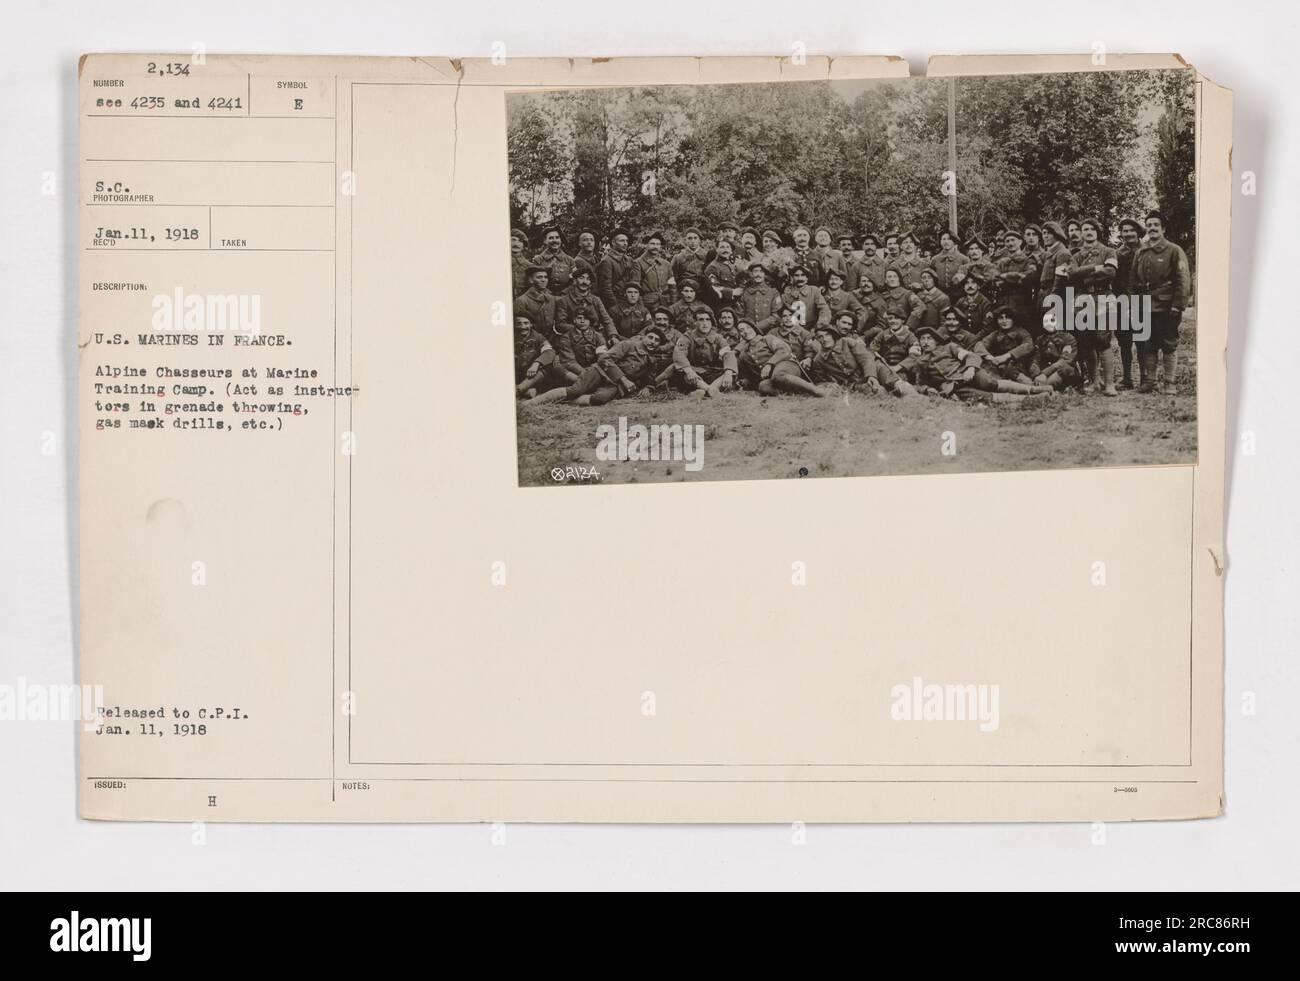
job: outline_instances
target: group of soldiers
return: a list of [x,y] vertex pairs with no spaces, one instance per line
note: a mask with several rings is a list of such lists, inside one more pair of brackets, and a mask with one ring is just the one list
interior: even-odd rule
[[[691,227],[673,245],[661,231],[646,232],[635,245],[627,228],[615,228],[602,249],[594,231],[582,231],[571,256],[559,228],[545,229],[541,251],[530,253],[528,235],[512,231],[516,393],[527,402],[569,401],[596,406],[618,397],[661,388],[709,398],[737,388],[825,397],[845,390],[1018,400],[1073,388],[1114,397],[1119,387],[1175,393],[1180,322],[1191,295],[1190,269],[1183,249],[1166,238],[1165,217],[1153,211],[1142,222],[1128,217],[1118,223],[1118,243],[1111,245],[1104,224],[1092,218],[1001,228],[988,245],[976,235],[962,245],[946,230],[932,253],[912,232],[854,235],[798,226],[788,234],[724,224],[708,237]],[[1132,321],[1148,298],[1150,315],[1139,332]],[[1077,327],[1074,312],[1087,310],[1086,328]]]

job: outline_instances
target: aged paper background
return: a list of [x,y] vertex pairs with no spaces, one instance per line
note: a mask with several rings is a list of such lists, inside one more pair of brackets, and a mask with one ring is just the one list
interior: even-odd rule
[[[162,121],[90,117],[91,77],[137,78],[144,56],[91,56],[82,67],[83,195],[98,159],[143,158],[261,161],[306,158],[358,177],[355,196],[335,196],[333,229],[299,219],[265,224],[265,241],[292,233],[329,246],[317,256],[227,256],[82,253],[82,344],[93,330],[144,330],[151,296],[181,282],[191,291],[265,291],[263,318],[294,338],[291,362],[330,368],[359,394],[283,433],[139,439],[96,433],[84,381],[106,352],[86,347],[82,365],[82,683],[104,685],[108,704],[239,705],[249,718],[196,740],[82,737],[82,814],[93,818],[197,820],[824,821],[1119,819],[1216,815],[1222,792],[1221,591],[1230,95],[1207,80],[1199,84],[1198,466],[547,491],[516,487],[512,392],[439,364],[507,365],[510,332],[489,323],[492,302],[509,298],[504,91],[526,87],[906,76],[901,60],[840,58],[797,66],[773,59],[451,62],[438,59],[208,58],[207,76],[315,79],[335,118],[283,125],[264,119],[212,120],[177,145]],[[999,730],[891,722],[889,688],[913,679],[1001,685]],[[1061,500],[1126,502],[1126,508],[1078,508],[1075,524],[1050,527],[1019,569],[987,563],[1017,516]],[[1083,58],[935,58],[930,75],[1093,69]],[[724,535],[726,516],[767,509],[806,516],[760,536]],[[195,176],[204,204],[251,203],[239,179]],[[89,294],[87,282],[141,278],[157,288],[127,297]],[[721,541],[704,563],[684,564],[674,541]],[[1177,66],[1172,57],[1110,58],[1109,69]],[[1093,560],[1106,560],[1112,585],[1098,591],[1087,578]],[[875,525],[847,517],[864,506],[900,519]],[[1088,610],[1095,630],[1073,630],[1064,610]],[[210,363],[203,350],[175,352],[172,363]],[[808,586],[791,588],[791,562],[807,564]],[[190,585],[193,560],[210,569],[205,588]],[[84,206],[83,238],[105,217]],[[355,433],[356,455],[339,453],[340,433]],[[505,587],[491,585],[493,562],[508,569]],[[355,693],[355,715],[340,712],[344,692]],[[656,715],[642,714],[643,693],[654,692]],[[595,521],[599,532],[555,537]],[[309,188],[275,188],[276,202]]]

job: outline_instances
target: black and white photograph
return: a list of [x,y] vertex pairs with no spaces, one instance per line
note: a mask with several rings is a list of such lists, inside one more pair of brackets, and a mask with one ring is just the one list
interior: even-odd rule
[[507,95],[512,318],[519,482],[522,486],[1067,469],[1197,462],[1196,111],[1194,72],[1175,69],[973,77],[590,88],[518,92]]

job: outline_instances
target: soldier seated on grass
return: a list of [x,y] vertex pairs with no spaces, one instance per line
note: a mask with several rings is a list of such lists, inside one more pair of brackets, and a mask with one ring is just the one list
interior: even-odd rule
[[737,325],[741,339],[737,351],[741,377],[748,387],[754,387],[762,395],[771,396],[783,391],[796,392],[823,398],[826,392],[805,378],[789,344],[782,338],[780,330],[761,335],[751,320],[741,319]]
[[896,373],[910,381],[914,380],[912,376],[913,362],[920,349],[917,337],[909,327],[908,323],[899,309],[889,309],[886,314],[886,329],[871,342],[869,349],[886,363]]
[[565,375],[556,363],[556,353],[552,345],[539,331],[535,330],[532,316],[524,312],[518,312],[515,317],[514,351],[516,390],[518,397],[530,397],[555,385],[565,383]]
[[975,353],[981,354],[984,366],[1003,379],[1029,384],[1033,382],[1029,372],[1029,364],[1035,349],[1033,340],[1028,331],[1017,325],[1015,311],[1009,306],[998,307],[993,316],[995,329],[986,333],[975,347]]
[[900,377],[870,350],[865,342],[854,331],[857,317],[847,309],[837,317],[834,323],[817,327],[814,331],[818,349],[811,363],[810,376],[824,395],[846,390],[876,395],[884,390],[898,397],[917,394],[911,385]]
[[696,311],[694,327],[677,341],[673,356],[674,371],[668,380],[671,386],[695,398],[716,397],[733,388],[738,371],[738,365],[735,353],[726,340],[717,332],[714,314],[710,308],[704,307]]
[[616,342],[597,358],[596,363],[584,369],[577,380],[566,387],[556,387],[527,400],[524,404],[533,405],[556,401],[570,401],[581,406],[596,406],[605,404],[619,397],[649,392],[648,385],[653,381],[654,353],[666,342],[665,329],[652,323],[641,334]]
[[919,391],[952,398],[960,394],[989,393],[994,401],[1018,401],[1030,395],[1050,395],[1054,392],[1050,385],[1034,385],[999,377],[997,373],[984,366],[981,354],[967,350],[952,342],[944,342],[936,328],[922,327],[917,332],[921,352],[913,361]]
[[1035,352],[1031,358],[1030,371],[1035,385],[1047,385],[1056,390],[1081,387],[1084,379],[1078,363],[1078,345],[1072,333],[1060,330],[1055,313],[1050,310],[1044,313],[1042,320],[1043,332],[1035,342]]

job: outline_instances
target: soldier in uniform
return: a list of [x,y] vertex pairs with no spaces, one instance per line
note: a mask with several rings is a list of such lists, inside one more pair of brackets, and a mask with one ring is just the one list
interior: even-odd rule
[[585,228],[578,236],[578,243],[579,249],[574,258],[575,270],[586,268],[591,275],[592,283],[597,282],[596,269],[601,257],[597,249],[597,237],[594,231]]
[[782,300],[783,306],[794,311],[796,319],[802,326],[830,323],[830,312],[823,295],[818,287],[810,284],[813,273],[807,266],[800,264],[790,268],[790,284],[782,291]]
[[965,278],[965,268],[968,263],[967,257],[958,250],[956,240],[950,231],[944,230],[940,236],[940,250],[930,259],[930,268],[935,272],[935,285],[946,293],[952,301],[960,295],[961,284]]
[[876,235],[867,232],[862,239],[862,257],[850,266],[846,283],[847,288],[856,292],[860,289],[862,278],[870,279],[877,292],[885,286],[885,276],[889,263],[879,251],[879,241]]
[[887,305],[875,287],[873,278],[864,274],[854,295],[863,309],[856,330],[866,343],[870,344],[877,334],[885,330],[885,317]]
[[617,341],[597,358],[596,364],[585,368],[577,380],[566,388],[554,388],[528,400],[526,404],[531,405],[554,401],[571,401],[579,405],[602,405],[616,398],[636,393],[652,381],[654,354],[665,341],[662,331],[652,324],[643,334]]
[[747,276],[750,265],[762,259],[762,254],[758,246],[759,238],[756,229],[747,227],[741,231],[737,252],[734,263],[738,272],[743,276]]
[[751,321],[742,318],[737,325],[741,338],[737,351],[740,372],[749,387],[756,388],[759,393],[766,396],[776,395],[782,390],[822,397],[826,394],[810,381],[806,379],[788,344],[783,340],[779,331],[761,335]]
[[563,382],[563,375],[556,366],[556,352],[548,339],[535,329],[529,314],[525,312],[515,312],[514,356],[516,391],[519,396],[530,396],[553,385]]
[[779,316],[783,303],[780,292],[766,284],[767,269],[760,263],[756,262],[749,267],[750,282],[742,292],[737,304],[740,316],[753,322],[758,330],[765,333],[775,328],[780,322]]
[[985,255],[987,248],[984,242],[977,236],[973,236],[965,243],[964,247],[968,262],[965,271],[966,278],[974,280],[981,291],[986,291],[996,275],[997,271],[996,267]]
[[704,307],[697,312],[695,327],[676,342],[673,357],[674,370],[669,383],[695,397],[717,397],[733,387],[738,371],[738,365],[735,352],[717,332],[714,313],[709,308]]
[[544,231],[544,249],[533,258],[534,264],[545,267],[549,273],[549,290],[556,295],[563,293],[569,286],[576,260],[563,251],[561,231],[553,225]]
[[916,295],[924,307],[919,322],[919,326],[928,326],[942,331],[943,314],[951,306],[948,294],[938,287],[936,283],[937,275],[931,267],[923,267],[920,272],[920,290]]
[[680,282],[678,289],[680,299],[669,307],[674,328],[684,333],[692,330],[695,325],[698,312],[702,309],[709,309],[707,304],[698,299],[699,291],[699,285],[695,279],[688,278]]
[[1078,347],[1072,332],[1060,330],[1054,311],[1048,310],[1042,316],[1042,331],[1035,342],[1035,352],[1030,363],[1030,373],[1035,385],[1047,385],[1056,390],[1081,386],[1083,378],[1077,362]]
[[744,283],[733,261],[733,244],[725,238],[718,242],[716,257],[704,269],[704,280],[708,285],[715,311],[734,303],[743,291]]
[[770,228],[763,231],[761,238],[762,255],[758,262],[762,264],[767,274],[767,281],[771,286],[779,291],[784,287],[787,276],[778,263],[777,254],[784,246],[784,239],[779,231]]
[[[823,275],[824,271],[816,255],[811,248],[811,235],[807,227],[801,225],[792,230],[793,250],[796,261],[796,266],[802,266],[806,273],[806,282],[818,288],[824,283]],[[791,278],[794,271],[792,267],[790,271]]]
[[943,314],[942,329],[939,334],[942,339],[953,342],[966,349],[973,350],[983,335],[968,329],[968,323],[961,312],[957,307],[948,307]]
[[556,329],[556,340],[553,346],[556,354],[556,364],[563,378],[563,384],[567,385],[577,381],[583,369],[594,365],[599,355],[607,349],[606,335],[596,329],[587,310],[580,307],[574,310],[572,322],[561,320]]
[[517,228],[512,230],[510,240],[512,268],[512,296],[517,297],[527,289],[529,284],[527,271],[532,264],[525,254],[528,243],[526,233]]
[[878,356],[899,375],[912,381],[912,371],[915,355],[920,351],[917,337],[897,310],[891,308],[886,315],[886,330],[880,333],[869,345],[869,349]]
[[921,328],[918,332],[919,353],[913,358],[913,367],[919,389],[923,392],[954,398],[959,392],[984,392],[1017,400],[1028,395],[1051,395],[1052,388],[1005,378],[985,367],[981,352],[967,350],[954,342],[945,342],[934,328]]
[[[1126,217],[1119,224],[1121,244],[1116,253],[1118,266],[1115,281],[1115,292],[1121,296],[1130,296],[1135,292],[1132,283],[1132,265],[1145,231],[1140,222]],[[1133,358],[1133,309],[1129,306],[1127,319],[1117,324],[1116,336],[1118,343],[1122,369],[1121,387],[1127,390],[1134,388]]]
[[642,301],[651,310],[668,301],[674,274],[671,265],[663,254],[663,246],[664,238],[661,232],[655,231],[646,236],[646,248],[640,257],[635,260],[633,274],[640,287]]
[[1060,299],[1060,308],[1064,309],[1064,289],[1068,282],[1073,263],[1073,258],[1066,243],[1066,234],[1056,221],[1048,221],[1043,224],[1044,255],[1041,266],[1038,294],[1038,302],[1041,310],[1047,303],[1049,297],[1055,295]]
[[822,295],[830,314],[830,322],[834,322],[840,313],[847,311],[853,314],[855,325],[866,311],[855,295],[844,288],[845,274],[833,267],[827,270],[827,286]]
[[1066,221],[1067,246],[1072,254],[1082,245],[1081,225],[1078,219],[1071,218]]
[[924,305],[912,291],[902,286],[900,272],[891,266],[886,273],[885,287],[880,295],[888,313],[897,313],[905,321],[909,329],[919,326],[924,312]]
[[678,286],[686,279],[701,279],[708,261],[707,251],[702,247],[700,231],[695,226],[687,229],[684,235],[684,248],[675,255],[671,262],[671,266],[673,277]]
[[821,280],[815,284],[820,288],[826,286],[826,277],[831,269],[837,269],[841,274],[842,278],[847,278],[847,265],[845,255],[840,251],[832,247],[832,233],[826,226],[820,226],[814,233],[814,246],[810,251],[820,268],[821,272]]
[[614,230],[610,242],[610,248],[597,264],[596,290],[598,295],[608,310],[613,311],[614,307],[623,301],[626,283],[633,275],[633,259],[627,251],[631,236],[626,228],[619,227]]
[[994,326],[991,316],[994,306],[981,290],[979,280],[972,276],[967,276],[962,282],[962,295],[954,302],[954,307],[964,318],[967,329],[979,337]]
[[548,338],[552,335],[557,319],[557,298],[548,289],[549,272],[544,266],[530,265],[526,270],[526,276],[529,286],[523,293],[514,299],[514,311],[517,317],[521,312],[527,314],[533,328]]
[[899,232],[895,231],[885,232],[884,239],[885,253],[884,258],[887,266],[891,264],[899,257],[900,248],[899,243]]
[[1080,222],[1081,244],[1074,254],[1074,264],[1070,271],[1069,280],[1076,293],[1076,306],[1081,300],[1092,309],[1093,321],[1091,330],[1078,331],[1078,346],[1085,391],[1089,391],[1094,385],[1099,386],[1104,396],[1116,396],[1114,327],[1110,322],[1112,310],[1112,284],[1118,270],[1118,259],[1115,251],[1101,241],[1102,227],[1096,219],[1088,218]]
[[[877,394],[883,390],[899,397],[915,394],[915,390],[870,350],[867,344],[855,333],[852,315],[846,311],[832,324],[819,326],[814,332],[817,346],[808,371],[810,377],[817,386],[837,386],[842,389]],[[827,388],[818,388],[825,394]]]
[[787,307],[780,310],[780,324],[772,334],[776,336],[788,346],[794,358],[801,368],[806,371],[815,352],[815,342],[813,334],[800,323],[794,315],[794,311]]
[[998,271],[995,278],[1001,303],[1012,308],[1019,323],[1038,323],[1033,304],[1040,274],[1040,270],[1032,258],[1023,252],[1023,243],[1020,231],[1008,229],[1004,237],[1004,254],[997,264]]
[[1133,261],[1131,277],[1134,294],[1149,295],[1151,299],[1151,334],[1147,341],[1138,344],[1141,367],[1141,391],[1154,391],[1158,355],[1163,355],[1164,394],[1176,394],[1179,330],[1183,312],[1189,300],[1191,286],[1188,260],[1182,248],[1168,240],[1165,233],[1165,220],[1161,213],[1153,211],[1146,218],[1147,242],[1138,249]]
[[611,313],[614,329],[610,336],[611,344],[621,338],[633,337],[641,333],[647,324],[652,323],[652,317],[648,309],[640,300],[640,287],[636,282],[628,281],[624,287],[624,301],[615,306]]
[[926,265],[917,252],[919,241],[912,232],[908,231],[899,238],[900,255],[888,267],[899,273],[900,284],[913,292],[917,292],[921,289],[920,272]]
[[558,323],[574,324],[576,311],[581,310],[587,313],[589,322],[607,337],[614,332],[614,324],[611,316],[598,296],[591,289],[592,273],[584,267],[575,267],[573,278],[573,283],[567,291],[556,299],[556,319]]
[[653,322],[643,330],[643,334],[652,329],[657,330],[665,340],[651,353],[652,369],[652,382],[656,385],[662,385],[666,383],[674,370],[672,358],[676,344],[684,335],[673,326],[671,311],[667,307],[659,306],[653,313]]
[[998,308],[994,315],[996,329],[989,332],[976,345],[975,353],[984,358],[984,365],[1003,379],[1031,384],[1032,378],[1029,374],[1029,367],[1035,348],[1034,341],[1026,329],[1016,324],[1014,311],[1005,305]]

